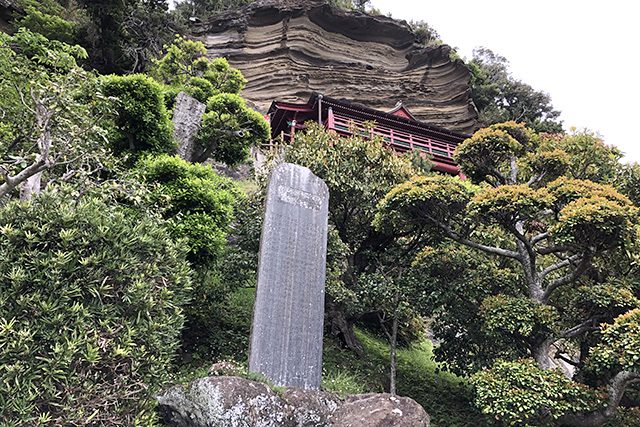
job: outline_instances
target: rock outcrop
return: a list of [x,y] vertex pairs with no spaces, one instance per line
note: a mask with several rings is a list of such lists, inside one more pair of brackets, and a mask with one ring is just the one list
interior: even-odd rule
[[225,56],[232,67],[240,69],[248,82],[242,96],[258,105],[264,112],[274,99],[289,102],[306,102],[313,91],[341,100],[381,110],[390,110],[401,100],[418,119],[430,124],[465,133],[472,133],[477,125],[477,112],[469,96],[470,72],[461,60],[450,58],[451,49],[448,45],[430,46],[424,49],[414,44],[414,36],[407,23],[383,16],[354,11],[347,12],[335,9],[321,1],[289,0],[258,0],[241,9],[216,15],[206,22],[195,25],[192,29],[195,37],[204,43],[211,57]]
[[172,118],[172,122],[174,126],[174,138],[178,144],[177,155],[181,158],[188,161],[194,161],[194,157],[195,139],[199,130],[202,119],[207,106],[182,91],[177,95]]
[[257,427],[339,426],[344,427],[425,427],[430,425],[429,417],[421,406],[411,399],[387,394],[369,394],[345,396],[341,397],[335,394],[289,387],[280,392],[276,393],[263,383],[236,377],[221,376],[203,378],[196,380],[186,387],[180,386],[169,388],[156,397],[165,422],[173,427]]

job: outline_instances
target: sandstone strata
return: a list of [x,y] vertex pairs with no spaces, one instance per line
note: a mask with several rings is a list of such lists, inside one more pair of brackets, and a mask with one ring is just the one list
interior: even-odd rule
[[156,397],[165,422],[173,427],[256,427],[295,427],[302,426],[327,427],[331,426],[352,427],[426,427],[430,426],[429,417],[421,406],[411,399],[387,394],[373,394],[353,395],[340,397],[335,394],[289,387],[276,394],[265,384],[241,378],[221,376],[202,378],[195,381],[186,387],[178,386],[166,390]]
[[469,96],[470,72],[460,59],[450,59],[451,47],[444,45],[421,48],[414,44],[414,36],[406,22],[356,11],[348,12],[337,10],[320,1],[286,0],[259,0],[242,9],[216,15],[207,22],[196,25],[193,29],[195,36],[205,44],[211,57],[223,56],[227,58],[231,66],[240,69],[248,82],[242,95],[257,104],[264,112],[274,99],[291,102],[306,102],[313,90],[331,97],[381,110],[390,110],[401,100],[418,119],[430,124],[465,133],[472,133],[477,124],[477,112]]

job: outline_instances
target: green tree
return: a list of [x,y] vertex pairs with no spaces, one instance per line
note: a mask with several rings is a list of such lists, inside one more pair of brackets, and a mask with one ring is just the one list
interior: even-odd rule
[[20,0],[15,3],[21,12],[15,14],[13,23],[16,30],[22,27],[27,29],[35,33],[39,33],[50,40],[57,40],[69,44],[74,44],[78,43],[78,23],[68,19],[65,19],[64,14],[69,15],[68,11],[69,7],[65,8],[60,2],[53,0],[35,1],[37,0]]
[[93,35],[87,41],[89,45],[88,50],[91,56],[90,65],[102,73],[113,73],[122,71],[127,67],[123,67],[118,64],[119,58],[123,57],[122,42],[123,37],[121,24],[129,7],[132,7],[136,0],[108,0],[104,1],[100,0],[79,0],[78,3],[86,12],[90,19],[91,24],[88,33]]
[[578,179],[584,179],[604,184],[614,182],[622,169],[627,167],[619,163],[622,157],[621,151],[615,146],[606,145],[599,134],[585,129],[581,130],[573,128],[562,135],[541,134],[541,152],[553,153],[555,149],[567,154],[565,175]]
[[[496,293],[482,299],[479,313],[485,332],[524,350],[542,371],[554,369],[559,359],[575,367],[574,381],[588,385],[597,398],[596,387],[606,387],[606,398],[591,400],[589,405],[578,402],[575,406],[550,407],[535,398],[536,390],[526,390],[527,396],[504,393],[500,400],[490,401],[488,390],[513,385],[522,379],[517,374],[503,378],[498,363],[487,375],[477,375],[478,403],[485,411],[503,416],[497,409],[500,405],[516,405],[524,397],[538,403],[535,412],[523,408],[518,416],[531,422],[552,418],[568,425],[599,425],[611,419],[625,390],[631,383],[640,381],[639,366],[613,365],[608,375],[596,375],[599,366],[590,356],[602,346],[602,339],[608,326],[600,327],[602,323],[616,325],[621,321],[618,316],[638,306],[638,301],[633,295],[631,278],[611,275],[611,270],[602,267],[610,258],[623,259],[633,255],[637,238],[638,211],[627,198],[608,185],[559,175],[570,171],[571,162],[567,153],[559,149],[551,151],[531,130],[512,122],[495,125],[477,132],[457,148],[456,160],[467,177],[479,187],[450,177],[419,177],[398,186],[385,197],[375,220],[377,229],[407,230],[411,228],[419,232],[428,224],[443,237],[493,256],[509,259],[517,268],[519,279],[518,293]],[[633,354],[640,343],[631,332],[624,345]]]
[[340,282],[333,282],[327,289],[327,311],[328,329],[343,340],[348,347],[361,352],[361,347],[353,332],[353,325],[369,308],[364,306],[364,300],[359,293],[363,283],[360,279],[364,274],[375,274],[378,268],[374,260],[395,243],[393,237],[377,232],[371,225],[375,213],[376,205],[393,186],[406,180],[414,173],[408,161],[398,156],[376,139],[370,140],[358,137],[345,138],[326,132],[315,124],[310,124],[306,133],[296,135],[295,142],[284,151],[283,160],[308,167],[312,172],[324,180],[329,189],[329,221],[335,228],[339,241],[334,244],[337,249],[344,244],[344,258],[345,269]]
[[[356,291],[365,312],[373,313],[377,319],[381,330],[387,339],[390,347],[389,393],[396,394],[397,351],[400,329],[405,322],[410,329],[410,323],[416,319],[421,319],[425,312],[427,295],[423,286],[424,281],[417,280],[411,268],[410,261],[418,245],[414,242],[401,242],[405,239],[399,239],[394,246],[389,245],[383,254],[378,254],[372,262],[371,273],[363,273],[358,279]],[[418,323],[423,326],[422,322]]]
[[234,219],[227,235],[227,242],[218,256],[210,262],[210,268],[195,288],[192,302],[187,311],[188,317],[188,326],[183,333],[183,350],[205,360],[229,358],[239,361],[246,360],[249,343],[253,302],[255,290],[259,246],[264,205],[264,195],[259,192],[245,197],[237,198]]
[[525,357],[529,354],[526,346],[505,337],[487,333],[480,313],[483,301],[493,295],[498,294],[515,296],[520,294],[520,281],[512,262],[503,258],[486,254],[445,240],[441,242],[436,242],[420,251],[413,263],[411,273],[417,285],[415,290],[421,290],[425,295],[421,313],[430,319],[430,328],[439,344],[433,351],[437,361],[442,363],[451,371],[459,375],[469,375],[490,364],[497,358],[508,358]]
[[170,41],[176,32],[186,31],[172,17],[168,12],[168,0],[138,0],[127,9],[120,24],[123,35],[121,43],[122,44],[123,58],[127,61],[122,65],[126,66],[125,70],[130,73],[145,72],[148,66],[152,65],[152,60],[160,55],[164,44]]
[[425,46],[443,44],[438,33],[433,27],[426,22],[421,20],[419,21],[415,21],[411,20],[409,24],[413,32],[415,37],[415,41],[418,45]]
[[268,125],[261,114],[247,107],[244,100],[238,95],[246,82],[239,71],[229,67],[228,62],[223,58],[210,59],[206,57],[206,49],[202,43],[189,40],[178,36],[172,45],[165,47],[167,53],[155,62],[156,68],[151,72],[157,79],[169,85],[167,92],[169,105],[173,105],[177,92],[183,91],[206,104],[206,110],[196,139],[197,145],[193,153],[187,155],[189,161],[203,162],[210,158],[232,165],[243,161],[249,156],[249,146],[258,145],[269,139],[270,133]]
[[562,131],[562,122],[558,120],[560,112],[553,109],[550,96],[543,92],[534,90],[531,86],[513,78],[509,72],[507,59],[486,48],[476,48],[473,53],[472,61],[468,65],[472,73],[471,86],[471,96],[479,112],[480,121],[487,125],[509,121],[523,122],[529,127],[538,132],[544,132],[557,133]]
[[11,201],[0,209],[0,313],[0,418],[0,424],[8,426],[35,425],[152,425],[156,417],[152,395],[168,378],[167,364],[173,359],[184,319],[182,308],[186,303],[191,284],[182,244],[172,241],[158,217],[139,212],[135,215],[96,196],[71,197],[72,191],[58,187],[55,192],[46,192],[29,203]]
[[201,151],[195,153],[194,161],[203,162],[210,158],[232,165],[239,163],[247,159],[250,146],[258,146],[269,139],[270,135],[269,125],[261,114],[247,107],[244,100],[239,95],[223,93],[210,98],[207,104],[207,110],[204,114],[200,130],[196,139]]
[[212,60],[206,57],[206,49],[203,43],[190,40],[177,35],[172,45],[164,45],[165,55],[161,58],[154,60],[154,67],[149,70],[149,75],[169,86],[165,89],[167,108],[173,108],[177,94],[182,91],[204,103],[212,96],[224,93],[238,94],[243,88],[246,82],[239,70],[230,68],[226,59],[222,58],[216,58]]
[[193,164],[174,156],[163,155],[157,157],[149,156],[141,160],[137,166],[142,181],[150,185],[152,189],[151,200],[153,209],[159,211],[165,219],[167,228],[173,239],[182,241],[195,276],[191,303],[185,307],[186,327],[182,335],[182,347],[184,351],[210,354],[224,346],[220,341],[225,332],[217,330],[234,316],[227,313],[224,303],[230,301],[229,294],[239,286],[230,282],[229,277],[240,276],[240,268],[226,276],[220,273],[224,264],[232,261],[222,258],[230,253],[226,240],[230,224],[234,217],[235,205],[245,198],[232,181],[217,175],[209,165]]
[[637,163],[622,165],[613,179],[614,185],[633,202],[635,206],[640,206],[640,165]]
[[0,199],[21,185],[22,199],[28,199],[32,193],[38,193],[42,185],[43,172],[63,169],[58,176],[63,179],[80,174],[87,175],[100,169],[107,153],[102,144],[104,132],[97,124],[101,119],[110,114],[109,104],[103,95],[100,81],[76,65],[76,58],[86,57],[85,49],[56,41],[49,41],[41,35],[22,29],[14,35],[0,34],[0,89],[3,95],[0,101],[0,146],[2,158],[0,192]]
[[159,54],[163,44],[167,42],[179,28],[168,13],[168,1],[162,0],[78,0],[79,5],[89,19],[83,22],[82,38],[89,53],[89,65],[104,74],[131,72],[129,73],[143,72],[151,59]]
[[211,86],[206,89],[202,97],[194,96],[204,103],[209,97],[221,93],[238,93],[243,89],[246,82],[241,73],[237,70],[229,67],[228,62],[223,58],[216,58],[212,60],[206,57],[206,48],[202,42],[190,40],[178,35],[171,45],[164,45],[165,54],[161,58],[154,60],[155,67],[149,73],[157,79],[166,84],[181,87],[188,86],[191,81],[197,82],[204,78]]
[[156,186],[153,191],[152,200],[168,222],[168,227],[174,239],[185,239],[188,252],[188,257],[194,268],[206,270],[214,264],[221,253],[226,242],[225,238],[229,225],[233,218],[234,206],[237,199],[242,198],[242,194],[231,181],[216,174],[209,165],[192,164],[174,156],[162,155],[157,157],[149,156],[141,160],[137,166],[142,181]]

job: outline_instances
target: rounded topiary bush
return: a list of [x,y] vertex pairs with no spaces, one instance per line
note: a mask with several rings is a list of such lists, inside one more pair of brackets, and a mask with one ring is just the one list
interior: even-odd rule
[[108,139],[111,149],[117,154],[130,154],[137,156],[143,153],[168,153],[177,149],[177,144],[173,137],[173,126],[168,113],[166,109],[162,85],[145,75],[136,74],[124,76],[110,75],[102,78],[104,95],[117,98],[117,102],[113,104],[116,115],[113,119],[102,123],[102,126],[108,130]]
[[97,198],[87,197],[76,200],[62,194],[46,193],[29,203],[10,202],[0,210],[0,379],[0,425],[148,425],[155,421],[152,393],[166,378],[168,365],[178,344],[184,318],[181,307],[185,304],[191,283],[184,248],[171,239],[159,219],[140,215],[133,218],[116,206],[107,205]]
[[152,197],[165,219],[172,236],[183,239],[188,250],[188,258],[195,269],[205,269],[215,264],[226,243],[226,235],[229,225],[233,219],[234,209],[237,200],[245,197],[231,180],[220,176],[208,165],[190,163],[175,156],[161,155],[145,157],[137,164],[141,180],[155,186]]

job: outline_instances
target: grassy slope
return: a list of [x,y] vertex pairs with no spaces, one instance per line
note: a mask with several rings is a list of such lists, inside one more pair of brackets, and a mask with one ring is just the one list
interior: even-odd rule
[[[430,416],[433,426],[468,426],[487,425],[488,421],[472,406],[470,393],[465,380],[448,373],[440,371],[436,363],[432,359],[432,344],[427,341],[408,349],[400,349],[398,353],[398,376],[397,383],[399,395],[411,397],[423,406]],[[385,340],[358,329],[355,334],[363,344],[365,351],[364,359],[359,359],[351,352],[339,349],[337,344],[325,339],[323,358],[323,389],[343,393],[384,392],[388,387],[389,347]]]
[[[476,426],[489,424],[472,405],[470,394],[465,381],[456,376],[439,370],[437,365],[432,359],[432,346],[430,341],[425,341],[410,348],[398,350],[398,359],[397,386],[399,395],[411,397],[424,407],[431,417],[433,426]],[[322,390],[346,394],[354,394],[374,392],[384,392],[388,390],[389,366],[389,346],[385,340],[367,331],[356,329],[356,335],[364,347],[364,356],[361,360],[353,352],[340,349],[337,343],[328,338],[324,340]],[[247,351],[236,351],[248,345],[248,336],[255,289],[239,289],[229,295],[228,310],[224,334],[220,336],[231,342],[221,345],[220,352],[212,358],[200,356],[188,363],[182,363],[175,375],[174,384],[185,384],[196,378],[206,376],[209,367],[216,361],[226,360],[238,365],[247,367]],[[229,354],[228,349],[235,349],[234,354]]]

